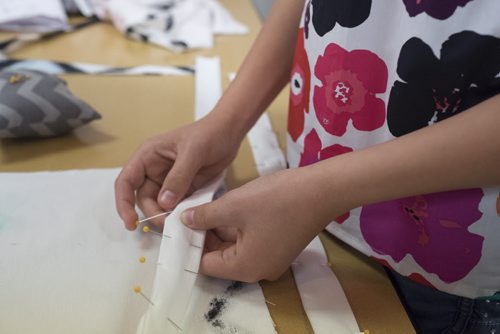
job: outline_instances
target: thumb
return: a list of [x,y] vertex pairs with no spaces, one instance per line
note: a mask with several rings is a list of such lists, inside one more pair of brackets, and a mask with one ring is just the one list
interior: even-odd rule
[[216,217],[216,211],[215,207],[218,203],[212,202],[196,207],[185,210],[181,215],[181,220],[183,224],[192,229],[199,230],[209,230],[221,226],[221,219],[218,217]]
[[193,160],[188,153],[184,155],[179,155],[176,159],[172,167],[166,176],[161,189],[158,195],[158,204],[165,210],[172,210],[178,202],[183,198],[189,189],[198,170],[197,164]]

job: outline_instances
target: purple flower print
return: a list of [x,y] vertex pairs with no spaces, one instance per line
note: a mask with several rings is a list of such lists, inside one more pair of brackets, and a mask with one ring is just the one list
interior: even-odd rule
[[404,5],[405,4],[408,14],[412,17],[416,16],[424,12],[435,19],[444,20],[452,16],[458,6],[463,7],[472,0],[403,0]]
[[464,277],[475,267],[481,256],[483,237],[468,231],[468,227],[481,218],[482,214],[477,208],[483,195],[482,189],[468,189],[417,196],[363,206],[360,217],[360,225],[363,237],[376,253],[390,256],[398,263],[409,253],[421,267],[429,273],[434,273],[443,281],[448,283],[456,281]]

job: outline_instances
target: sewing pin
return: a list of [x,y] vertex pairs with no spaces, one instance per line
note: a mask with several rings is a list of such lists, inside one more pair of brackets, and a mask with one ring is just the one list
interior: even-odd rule
[[154,306],[154,303],[147,297],[143,294],[140,286],[136,285],[135,287],[134,285],[134,292],[137,294],[139,294],[147,300],[150,304]]
[[152,233],[157,235],[161,237],[163,237],[163,234],[153,230],[149,227],[148,226],[144,226],[142,230],[144,231],[142,232],[148,233]]
[[174,321],[169,318],[167,318],[168,320],[177,330],[182,331],[182,330]]
[[266,303],[273,306],[276,306],[276,304],[271,302],[267,300],[265,300]]
[[138,226],[142,223],[155,218],[172,213],[174,211],[168,211],[149,217],[145,218],[141,220],[136,221],[136,226]]
[[144,256],[142,256],[139,258],[139,262],[141,263],[145,263],[146,260]]

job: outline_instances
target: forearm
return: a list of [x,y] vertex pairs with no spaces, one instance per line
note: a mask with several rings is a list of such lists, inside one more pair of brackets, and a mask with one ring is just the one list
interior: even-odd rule
[[278,0],[272,9],[266,22],[240,68],[236,77],[225,92],[214,110],[213,114],[220,119],[222,119],[240,134],[242,138],[256,121],[260,115],[282,89],[288,81],[293,58],[294,50],[300,17],[304,4],[304,0]]
[[[500,94],[460,114],[438,123],[385,143],[361,150],[335,157],[307,167],[308,171],[304,175],[310,174],[308,182],[319,186],[318,196],[334,200],[345,211],[367,204],[421,194],[494,185],[500,184]],[[328,203],[323,203],[321,208],[326,215],[337,215],[343,212],[328,212]]]

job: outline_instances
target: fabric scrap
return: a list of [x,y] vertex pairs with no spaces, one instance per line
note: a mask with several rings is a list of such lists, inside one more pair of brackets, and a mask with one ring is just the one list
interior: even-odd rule
[[193,67],[177,66],[144,65],[131,67],[118,67],[101,64],[97,64],[73,62],[62,62],[40,59],[23,60],[19,59],[0,58],[0,70],[4,71],[27,70],[33,70],[53,74],[73,74],[112,75],[190,75],[194,73]]

